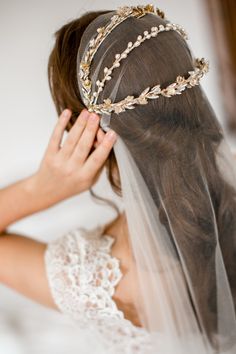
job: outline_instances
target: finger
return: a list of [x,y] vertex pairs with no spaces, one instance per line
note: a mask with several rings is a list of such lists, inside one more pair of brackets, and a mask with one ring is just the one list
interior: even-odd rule
[[102,141],[105,135],[106,134],[102,131],[103,130],[99,128],[99,130],[97,132],[96,136],[96,140],[95,140],[93,145],[96,149],[98,146]]
[[96,148],[97,148],[99,144],[97,140],[95,141],[94,142],[93,147]]
[[108,130],[110,131],[105,134],[105,136],[103,140],[93,153],[89,156],[84,165],[84,171],[86,175],[91,176],[92,174],[92,176],[96,175],[96,174],[103,165],[108,157],[111,150],[117,138],[117,137],[116,133],[112,130]]
[[101,143],[105,136],[105,133],[100,127],[97,133],[97,140],[99,144]]
[[67,157],[70,157],[74,150],[86,126],[88,118],[90,114],[87,109],[83,109],[77,119],[75,123],[69,132],[61,150],[61,154],[62,154]]
[[94,143],[94,142],[97,132],[99,124],[99,119],[100,119],[98,115],[94,113],[91,113],[86,126],[76,147],[72,155],[72,159],[73,159],[78,163],[83,163],[87,158]]
[[71,112],[69,109],[65,109],[59,117],[59,118],[54,129],[49,141],[46,151],[47,154],[52,154],[58,152],[58,151],[60,148],[61,141],[66,127],[69,120],[71,116]]

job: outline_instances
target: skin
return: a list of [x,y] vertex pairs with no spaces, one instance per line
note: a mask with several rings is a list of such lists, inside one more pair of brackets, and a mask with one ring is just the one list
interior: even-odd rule
[[22,235],[8,233],[6,229],[10,224],[32,214],[46,209],[65,199],[88,190],[97,180],[100,175],[110,151],[116,140],[115,132],[104,133],[99,127],[99,116],[84,109],[79,116],[75,124],[68,134],[62,148],[61,143],[66,126],[71,116],[71,110],[63,111],[56,125],[39,168],[35,174],[6,187],[0,191],[0,282],[31,299],[43,305],[58,310],[51,296],[46,276],[44,261],[44,254],[47,244]]

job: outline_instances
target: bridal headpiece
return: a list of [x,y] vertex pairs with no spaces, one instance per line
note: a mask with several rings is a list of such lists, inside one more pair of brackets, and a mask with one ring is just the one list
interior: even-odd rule
[[184,39],[188,39],[185,30],[180,26],[169,22],[165,25],[160,25],[156,27],[151,27],[150,31],[145,30],[142,35],[138,35],[137,39],[134,43],[128,42],[127,48],[121,53],[115,55],[115,60],[110,68],[104,67],[104,77],[100,80],[96,80],[97,91],[92,92],[92,83],[89,77],[90,73],[90,67],[95,54],[101,44],[113,29],[131,16],[139,18],[149,13],[152,13],[165,19],[165,15],[160,9],[156,8],[151,4],[144,6],[119,7],[116,11],[115,15],[111,17],[111,21],[106,25],[97,29],[98,35],[89,42],[88,49],[85,53],[79,67],[79,77],[82,89],[84,102],[90,112],[109,114],[114,111],[117,115],[127,109],[134,109],[136,104],[147,104],[149,99],[156,99],[161,95],[166,97],[170,97],[181,94],[186,88],[190,88],[198,84],[203,75],[209,71],[209,62],[203,58],[195,60],[195,67],[193,71],[189,71],[189,76],[186,78],[182,76],[178,76],[175,82],[162,89],[160,83],[151,88],[148,87],[137,97],[130,95],[118,102],[111,102],[110,98],[104,99],[102,104],[96,104],[100,93],[103,89],[106,81],[111,80],[111,75],[114,69],[120,66],[120,62],[127,57],[130,52],[140,45],[146,40],[156,36],[160,33],[172,30],[177,31]]

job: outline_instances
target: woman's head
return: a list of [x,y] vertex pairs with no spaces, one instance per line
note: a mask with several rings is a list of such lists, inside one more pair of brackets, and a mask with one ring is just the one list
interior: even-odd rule
[[[189,70],[193,70],[193,63],[190,51],[184,39],[174,31],[161,33],[156,37],[146,41],[132,52],[122,62],[120,68],[114,70],[110,82],[106,82],[105,87],[99,98],[97,103],[102,103],[103,99],[110,97],[114,101],[118,101],[129,95],[139,95],[147,86],[151,87],[159,83],[164,87],[173,82],[178,75],[187,75]],[[133,110],[128,110],[118,115],[114,113],[111,116],[111,126],[129,145],[141,146],[141,153],[152,146],[150,132],[155,130],[161,137],[160,142],[161,146],[158,150],[158,158],[164,156],[166,160],[168,152],[173,157],[173,149],[178,148],[184,150],[184,141],[180,146],[176,139],[182,140],[180,129],[172,143],[168,138],[172,146],[168,146],[163,129],[169,130],[169,125],[175,125],[175,120],[179,127],[185,127],[185,129],[194,129],[199,132],[209,122],[203,118],[201,123],[198,117],[203,116],[199,110],[206,108],[204,104],[199,104],[205,101],[199,88],[194,88],[187,91],[179,97],[166,98],[162,97],[152,100],[145,106],[138,106]],[[50,56],[48,66],[48,75],[52,96],[59,115],[66,106],[72,110],[72,118],[66,129],[71,128],[81,110],[85,107],[78,88],[77,75],[77,59],[81,58],[91,37],[95,35],[98,28],[104,26],[115,13],[110,11],[85,12],[81,17],[66,24],[55,33],[56,41]],[[167,23],[163,19],[153,14],[149,14],[139,19],[135,18],[129,18],[111,32],[96,53],[91,68],[91,74],[94,90],[96,79],[102,77],[104,67],[112,64],[116,53],[121,53],[126,47],[128,41],[133,41],[146,30],[158,25]],[[117,165],[113,149],[106,163],[108,176],[114,191],[121,195],[121,190]],[[209,124],[217,124],[215,121]]]
[[[213,225],[209,220],[210,210],[209,199],[203,189],[201,172],[205,175],[217,219],[218,230],[230,282],[236,299],[236,275],[233,266],[235,259],[235,250],[231,248],[229,235],[236,226],[236,215],[235,192],[223,179],[218,169],[215,156],[218,147],[223,137],[222,130],[201,88],[193,87],[172,98],[161,97],[151,100],[145,105],[138,105],[135,109],[111,115],[110,127],[120,135],[134,158],[157,205],[161,221],[170,232],[168,220],[156,192],[156,185],[158,185],[173,223],[179,243],[184,246],[183,253],[189,269],[194,273],[196,257],[202,254],[201,271],[194,279],[195,294],[203,322],[209,333],[215,332],[217,324],[217,300],[215,296],[215,284],[213,274],[204,274],[205,263],[208,259],[208,254],[215,244]],[[111,80],[107,82],[96,103],[100,103],[108,97],[117,102],[129,95],[138,96],[145,88],[160,84],[163,88],[174,82],[178,75],[188,77],[188,71],[193,70],[193,60],[189,49],[184,39],[176,31],[169,31],[147,40],[128,55],[119,68],[114,69]],[[51,91],[58,113],[68,106],[73,112],[71,123],[67,128],[69,130],[84,107],[77,83],[77,53],[80,59],[89,41],[96,32],[97,28],[105,25],[114,13],[109,11],[89,12],[80,18],[70,22],[56,32],[56,42],[49,59],[48,70]],[[140,18],[129,18],[113,30],[98,49],[91,66],[91,76],[95,85],[96,80],[102,78],[104,69],[112,64],[117,53],[121,53],[126,47],[128,42],[136,40],[137,36],[153,26],[166,23],[163,19],[151,13]],[[115,191],[120,192],[120,184],[115,156],[112,150],[107,162],[109,178]]]

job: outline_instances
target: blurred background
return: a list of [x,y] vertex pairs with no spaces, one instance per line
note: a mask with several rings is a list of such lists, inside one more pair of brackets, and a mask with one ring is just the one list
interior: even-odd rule
[[[112,10],[120,6],[128,5],[147,4],[148,2],[123,1],[77,0],[58,1],[54,0],[28,1],[0,0],[0,43],[1,47],[0,66],[0,107],[1,111],[0,152],[0,188],[28,176],[37,170],[56,122],[57,116],[49,91],[47,79],[47,61],[54,42],[54,32],[65,23],[79,16],[87,10],[104,9]],[[183,26],[189,34],[189,44],[195,56],[210,59],[210,72],[202,81],[202,85],[225,131],[232,150],[236,152],[236,105],[235,101],[236,81],[236,4],[234,0],[179,0],[159,0],[150,3],[161,8],[166,14],[168,19]],[[49,310],[27,299],[4,286],[0,285],[0,353],[9,354],[22,353],[26,354],[47,353],[75,353],[76,344],[80,340],[72,331],[70,321],[55,311]],[[96,204],[87,192],[67,200],[47,210],[23,219],[9,227],[8,230],[23,234],[33,238],[48,242],[61,236],[66,232],[78,226],[91,226],[106,222],[115,216],[114,211],[108,207]],[[95,189],[99,195],[115,198],[120,205],[121,201],[112,192],[103,174]]]

